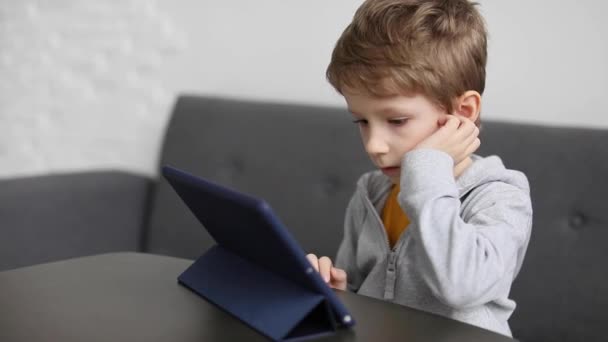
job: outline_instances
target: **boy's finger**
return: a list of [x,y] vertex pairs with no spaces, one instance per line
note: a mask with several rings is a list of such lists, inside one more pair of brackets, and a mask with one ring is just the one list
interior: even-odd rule
[[332,267],[331,272],[332,277],[332,281],[330,285],[334,288],[339,289],[345,291],[347,290],[347,275],[345,271],[341,269],[335,268]]
[[463,118],[462,125],[461,125],[466,131],[470,133],[474,131],[478,127],[472,121],[467,118]]
[[341,269],[333,267],[331,269],[331,275],[333,279],[337,282],[342,282],[346,281],[347,276],[345,271]]
[[438,120],[438,126],[443,126],[447,122],[448,116],[447,114],[443,114],[445,115],[441,115]]
[[332,263],[330,259],[327,257],[321,257],[319,260],[319,272],[325,282],[329,282],[331,278],[330,277],[330,272],[332,267]]
[[316,255],[314,254],[309,254],[306,256],[308,260],[315,270],[316,271],[318,272],[319,271],[318,260]]
[[480,146],[480,140],[481,139],[477,138],[467,147],[467,156],[475,152]]
[[472,142],[465,146],[463,150],[463,159],[469,156],[475,152],[480,146],[480,142],[478,138],[475,138]]
[[462,115],[456,115],[462,123],[473,123],[470,119]]
[[439,129],[442,130],[450,130],[454,131],[458,128],[460,124],[460,120],[454,115],[447,115],[447,120],[445,124]]
[[463,138],[464,146],[469,146],[478,136],[478,134],[476,132],[476,126],[472,131]]
[[461,116],[457,116],[457,119],[458,117],[460,124],[459,122],[458,132],[460,132],[463,136],[467,136],[474,133],[476,127],[474,123],[467,118]]
[[454,119],[449,117],[452,115],[446,115],[446,122],[438,128],[434,135],[435,135],[437,140],[439,136],[440,137],[446,135],[451,135],[450,131],[451,132],[454,131],[457,127],[457,125],[454,125]]

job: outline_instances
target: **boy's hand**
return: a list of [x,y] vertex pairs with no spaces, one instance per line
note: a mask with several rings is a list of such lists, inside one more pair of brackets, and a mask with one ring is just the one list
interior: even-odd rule
[[333,267],[332,262],[330,258],[326,257],[317,258],[317,256],[313,254],[308,254],[307,258],[316,271],[319,272],[322,278],[330,287],[335,288],[341,290],[346,290],[347,282],[347,275],[345,271],[341,269]]
[[438,123],[439,129],[417,145],[415,149],[428,148],[439,150],[447,153],[453,158],[455,165],[459,163],[468,157],[479,148],[480,144],[478,127],[469,119],[459,116],[446,114],[439,119]]

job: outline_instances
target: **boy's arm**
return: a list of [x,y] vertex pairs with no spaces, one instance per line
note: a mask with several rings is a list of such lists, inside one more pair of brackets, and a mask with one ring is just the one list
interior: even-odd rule
[[353,292],[357,292],[362,282],[362,275],[356,264],[357,240],[360,232],[362,219],[360,216],[362,215],[361,206],[356,204],[360,200],[354,195],[347,206],[344,223],[344,234],[335,259],[335,267],[342,269],[347,273],[347,289]]
[[532,215],[532,210],[529,195],[526,191],[502,182],[493,183],[471,195],[483,199],[476,201],[474,212],[465,222],[460,216],[461,203],[459,197],[459,190],[453,176],[454,161],[449,154],[437,150],[427,149],[409,151],[404,157],[403,166],[407,168],[401,179],[401,188],[405,190],[399,195],[399,201],[416,227],[410,232],[420,245],[420,270],[426,282],[437,297],[448,305],[459,308],[471,307],[489,302],[508,292],[519,266],[529,238]]

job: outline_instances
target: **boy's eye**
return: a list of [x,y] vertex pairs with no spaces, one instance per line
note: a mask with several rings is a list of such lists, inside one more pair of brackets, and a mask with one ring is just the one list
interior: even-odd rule
[[368,123],[369,122],[365,119],[357,119],[352,122],[361,126],[366,126]]
[[398,118],[394,119],[389,119],[388,121],[391,125],[400,126],[404,124],[408,121],[408,118]]

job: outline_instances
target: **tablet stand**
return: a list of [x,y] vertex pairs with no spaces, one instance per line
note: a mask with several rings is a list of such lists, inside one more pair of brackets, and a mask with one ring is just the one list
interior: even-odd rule
[[323,295],[311,291],[247,260],[219,245],[215,245],[199,258],[177,278],[180,283],[258,331],[274,340],[301,340],[335,332],[337,325],[328,303]]

